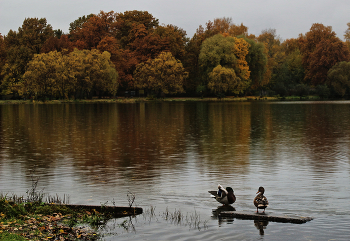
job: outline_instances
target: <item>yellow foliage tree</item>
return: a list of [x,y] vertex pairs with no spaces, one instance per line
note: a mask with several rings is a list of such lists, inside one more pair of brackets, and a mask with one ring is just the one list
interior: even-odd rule
[[227,92],[228,90],[233,91],[235,91],[238,84],[239,80],[235,72],[232,68],[227,68],[223,67],[219,64],[218,66],[214,68],[212,72],[209,73],[209,77],[208,88],[214,92],[219,94]]
[[23,76],[24,81],[22,82],[19,94],[26,96],[31,96],[35,98],[40,97],[46,98],[47,97],[51,98],[59,95],[61,84],[66,76],[61,74],[65,67],[61,52],[53,51],[46,54],[36,54],[32,60],[28,63],[27,70]]
[[238,38],[234,37],[235,40],[234,53],[236,55],[237,61],[237,67],[239,71],[239,76],[240,76],[244,79],[248,80],[250,76],[250,72],[248,64],[246,60],[246,57],[249,52],[249,50],[250,44],[242,38]]
[[85,97],[90,94],[91,91],[96,91],[100,96],[100,92],[110,92],[113,96],[116,93],[118,85],[117,79],[118,75],[115,69],[114,64],[110,61],[111,53],[104,51],[106,52],[100,53],[98,50],[95,49],[91,50],[76,50],[70,53],[69,57],[73,63],[71,73],[75,73],[72,80],[76,83],[76,88],[74,88],[75,97]]
[[69,96],[80,97],[87,97],[92,93],[107,92],[113,95],[116,93],[118,85],[117,79],[118,75],[113,65],[110,60],[110,54],[106,52],[101,53],[97,50],[85,50],[81,51],[76,49],[74,51],[66,55],[56,51],[52,51],[48,53],[38,54],[29,62],[21,84],[21,95],[31,97],[38,99],[69,98]]
[[147,62],[142,63],[138,65],[134,73],[135,87],[139,89],[144,89],[148,90],[153,91],[157,94],[163,93],[166,94],[173,94],[180,93],[184,92],[183,85],[184,80],[187,78],[188,74],[183,67],[182,63],[174,58],[170,52],[162,52],[157,58],[148,60]]

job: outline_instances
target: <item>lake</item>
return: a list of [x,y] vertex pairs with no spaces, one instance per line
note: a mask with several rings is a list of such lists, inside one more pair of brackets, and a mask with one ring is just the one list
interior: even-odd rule
[[[37,190],[51,195],[68,196],[70,204],[83,204],[128,206],[131,193],[136,196],[133,205],[144,208],[144,214],[135,217],[111,220],[101,231],[104,235],[103,240],[249,240],[350,240],[350,101],[298,102],[187,102],[164,102],[72,104],[40,104],[0,105],[0,193],[25,195],[32,185],[32,178],[39,178]],[[238,211],[256,212],[253,201],[259,186],[263,186],[270,205],[266,210],[267,214],[308,216],[315,219],[304,224],[270,222],[266,223],[235,219],[218,219],[212,211],[222,206],[211,197],[208,190],[216,190],[219,183],[233,188],[237,200],[232,206]]]

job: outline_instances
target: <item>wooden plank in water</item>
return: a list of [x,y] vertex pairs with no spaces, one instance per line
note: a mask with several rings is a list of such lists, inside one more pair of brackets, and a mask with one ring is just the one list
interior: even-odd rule
[[49,204],[52,205],[59,205],[66,206],[69,208],[77,210],[82,210],[91,211],[95,210],[101,213],[105,213],[107,212],[111,214],[116,218],[135,215],[142,214],[143,210],[141,207],[127,207],[115,206],[95,205],[84,205],[64,204]]
[[311,217],[288,216],[278,216],[261,213],[240,212],[234,211],[222,211],[219,215],[219,217],[232,217],[242,219],[258,220],[267,221],[282,222],[295,223],[299,224],[307,222],[313,220],[313,218]]

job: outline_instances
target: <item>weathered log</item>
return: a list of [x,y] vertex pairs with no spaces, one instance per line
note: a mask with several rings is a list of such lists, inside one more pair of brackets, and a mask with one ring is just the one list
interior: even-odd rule
[[265,221],[282,222],[295,223],[299,224],[307,222],[313,220],[313,218],[311,217],[290,216],[282,216],[271,215],[264,213],[253,213],[247,212],[227,211],[224,211],[220,212],[219,217],[232,217],[242,219],[258,220]]
[[84,210],[92,212],[95,210],[98,212],[103,213],[108,213],[112,215],[112,216],[116,218],[141,214],[142,214],[143,210],[142,208],[138,207],[127,207],[115,206],[95,205],[84,205],[64,204],[49,204],[52,205],[60,205],[65,206],[74,210]]

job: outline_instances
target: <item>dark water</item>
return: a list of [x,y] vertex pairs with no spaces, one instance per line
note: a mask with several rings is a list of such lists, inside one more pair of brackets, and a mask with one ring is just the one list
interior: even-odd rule
[[[128,205],[127,191],[136,194],[135,205],[144,208],[144,214],[133,218],[111,220],[102,232],[106,233],[104,240],[244,240],[350,240],[350,101],[338,102],[248,102],[230,103],[209,102],[110,104],[6,105],[0,105],[0,193],[24,195],[31,186],[31,171],[35,166],[35,175],[40,177],[38,189],[50,194],[69,195],[71,204],[106,204]],[[231,219],[219,220],[212,213],[219,205],[206,191],[216,189],[218,183],[233,187],[238,200],[233,206],[239,211],[256,211],[252,201],[259,186],[264,186],[271,206],[265,211],[271,214],[311,216],[316,219],[303,225],[271,222],[263,224],[248,220]],[[176,213],[180,213],[181,219],[174,219]]]

